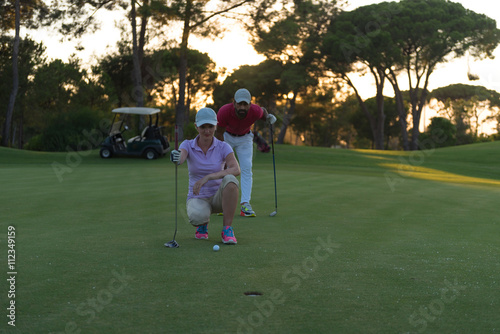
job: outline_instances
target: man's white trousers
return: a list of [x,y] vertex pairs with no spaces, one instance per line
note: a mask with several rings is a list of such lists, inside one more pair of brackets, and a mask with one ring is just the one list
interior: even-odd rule
[[230,135],[226,132],[224,132],[224,141],[228,143],[233,149],[239,162],[241,171],[240,183],[241,191],[241,199],[240,203],[250,203],[253,180],[252,166],[253,156],[253,140],[254,136],[252,132],[240,137]]

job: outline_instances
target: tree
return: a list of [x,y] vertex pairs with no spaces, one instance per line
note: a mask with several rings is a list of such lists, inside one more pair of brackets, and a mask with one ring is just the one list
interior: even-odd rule
[[[183,0],[145,0],[140,3],[140,8],[136,10],[137,1],[130,0],[130,8],[128,1],[121,0],[99,0],[95,1],[85,0],[76,0],[65,4],[59,8],[54,16],[65,22],[61,27],[60,32],[82,34],[88,29],[96,29],[98,26],[93,14],[99,9],[103,8],[108,10],[119,7],[130,11],[130,17],[132,28],[132,37],[135,85],[134,96],[139,106],[142,102],[143,88],[140,82],[142,75],[139,71],[142,67],[141,57],[143,53],[148,20],[152,21],[158,32],[172,31],[165,27],[174,22],[181,22],[183,26],[180,41],[180,64],[178,68],[179,78],[178,97],[176,109],[176,122],[181,126],[179,130],[179,140],[183,138],[182,126],[188,122],[186,108],[187,102],[188,48],[189,37],[194,33],[204,37],[217,35],[221,27],[216,24],[208,25],[208,22],[219,16],[229,13],[242,6],[256,0],[228,0],[218,1],[216,10],[209,8],[209,1]],[[136,17],[141,17],[141,26],[140,33],[136,33]],[[83,21],[81,17],[87,17]]]
[[[189,64],[186,77],[186,112],[185,117],[191,121],[190,111],[193,104],[199,105],[201,103],[206,104],[207,98],[216,87],[218,74],[215,69],[215,64],[207,53],[202,53],[197,50],[188,49],[187,60]],[[156,80],[154,87],[159,100],[169,104],[173,104],[175,110],[176,101],[179,101],[179,91],[177,90],[178,76],[178,70],[181,60],[180,49],[178,48],[157,50],[145,58],[146,64],[149,68],[155,70],[153,76]],[[149,69],[147,73],[152,73]]]
[[[143,45],[140,50],[137,39],[137,23],[136,2],[135,0],[131,0],[131,17],[132,35],[133,57],[132,55],[133,63],[133,67],[134,88],[133,95],[136,102],[136,107],[144,107],[144,94],[142,84],[142,73],[141,69],[143,52]],[[144,23],[148,20],[146,15],[143,19]]]
[[427,142],[432,143],[432,147],[440,148],[443,147],[454,146],[456,143],[456,136],[457,130],[450,120],[442,117],[433,117],[426,131],[421,135],[420,142]]
[[203,99],[205,105],[207,97],[214,89],[217,82],[218,74],[215,69],[216,65],[208,55],[207,53],[202,53],[196,50],[188,50],[188,62],[190,65],[187,72],[186,83],[186,102],[187,118],[191,119],[190,114],[191,106],[197,99]]
[[[142,60],[146,41],[147,27],[149,18],[157,12],[164,12],[165,8],[161,1],[153,1],[154,5],[151,5],[151,0],[144,0],[141,2],[134,0],[127,1],[123,0],[78,0],[62,2],[57,7],[53,9],[50,15],[51,20],[59,23],[58,30],[64,36],[72,36],[69,38],[77,38],[82,36],[83,34],[96,31],[99,27],[99,23],[95,18],[95,13],[99,10],[104,9],[109,11],[117,9],[129,10],[129,17],[131,25],[131,38],[133,67],[132,72],[132,80],[134,87],[131,94],[136,106],[140,107],[144,106],[144,91],[142,83]],[[137,27],[137,19],[141,18],[140,29],[139,33]],[[141,123],[143,123],[143,117],[141,117]]]
[[[283,66],[280,61],[270,60],[266,60],[256,65],[245,65],[238,68],[224,80],[222,84],[216,85],[213,91],[214,106],[220,106],[232,102],[235,91],[240,88],[245,87],[250,91],[257,104],[264,106],[270,111],[285,108],[287,103],[283,101],[283,94],[280,89],[280,78],[283,71]],[[258,131],[261,123],[257,122],[255,126]]]
[[134,89],[134,86],[132,78],[133,72],[133,56],[129,48],[127,48],[121,45],[116,53],[109,54],[99,59],[98,64],[92,70],[94,74],[98,75],[105,86],[112,88],[113,92],[110,98],[117,107],[124,107],[129,106],[133,103],[130,92]]
[[[361,7],[349,12],[343,12],[328,26],[328,32],[323,40],[322,51],[325,56],[325,64],[333,73],[337,77],[343,80],[353,91],[364,114],[368,121],[376,149],[384,150],[384,125],[386,116],[384,110],[384,100],[383,91],[386,77],[385,72],[386,68],[395,62],[400,52],[395,46],[387,29],[390,23],[388,19],[396,12],[395,3],[383,3],[379,4]],[[370,111],[351,77],[355,73],[363,75],[370,73],[377,89],[375,97],[377,104],[376,114]]]
[[20,0],[15,0],[15,34],[13,50],[12,64],[13,82],[12,89],[8,104],[7,112],[3,129],[2,136],[2,146],[9,146],[10,131],[15,102],[19,86],[18,58],[19,54],[20,26]]
[[[36,124],[37,130],[26,146],[30,149],[60,151],[68,150],[68,146],[75,149],[83,135],[82,130],[104,130],[99,122],[104,119],[103,110],[107,113],[111,106],[108,97],[113,95],[101,83],[97,77],[82,69],[78,60],[73,58],[66,62],[57,59],[49,63],[39,66],[33,75],[31,86],[24,99],[29,106],[29,124],[32,128]],[[92,141],[93,147],[100,145],[99,141]],[[66,127],[63,122],[68,122]]]
[[[492,19],[464,8],[461,4],[443,0],[404,0],[399,3],[399,12],[391,21],[391,34],[396,45],[402,52],[401,61],[395,66],[389,69],[389,77],[393,87],[398,86],[397,76],[399,69],[405,73],[408,80],[412,120],[413,125],[410,148],[414,150],[418,149],[419,126],[423,107],[428,93],[427,89],[431,75],[439,64],[447,62],[451,57],[462,57],[468,50],[475,58],[493,58],[493,52],[500,42],[500,30],[496,28],[496,22]],[[394,91],[397,95],[397,87]]]
[[[360,128],[356,126],[354,120],[360,108],[356,96],[351,95],[337,105],[334,110],[335,124],[339,127],[338,134],[339,144],[343,145],[347,148],[360,147],[359,143],[363,141],[359,141],[360,132]],[[369,142],[373,142],[369,126],[368,124],[367,130]],[[363,117],[362,113],[360,117]],[[364,118],[366,124],[366,118]]]
[[477,140],[478,136],[478,131],[480,127],[480,116],[484,111],[496,109],[498,113],[500,106],[500,94],[493,90],[489,90],[484,87],[460,84],[455,84],[439,88],[432,91],[428,96],[428,100],[434,99],[438,102],[441,112],[446,114],[450,120],[453,120],[457,129],[457,136],[458,144],[463,144],[467,142],[461,138],[468,138],[467,131],[472,130],[469,134],[472,140]]
[[344,124],[339,118],[333,100],[333,90],[329,89],[326,92],[309,92],[300,104],[294,117],[290,124],[295,133],[300,136],[303,142],[308,145],[330,147],[338,145],[342,137],[341,131]]
[[[22,150],[25,139],[25,124],[30,124],[31,115],[29,103],[29,97],[32,93],[32,79],[38,66],[45,62],[44,54],[45,50],[44,46],[28,38],[20,39],[18,61],[18,90],[16,96],[21,98],[17,100],[12,115],[10,137],[9,142],[11,146],[16,146]],[[11,78],[13,77],[12,56],[13,42],[14,38],[4,36],[0,38],[0,105],[8,105],[11,96],[12,84]],[[0,124],[5,124],[5,118],[7,110],[0,110]]]
[[[391,145],[393,146],[397,144],[391,143],[393,139],[398,140],[400,133],[400,125],[398,121],[398,116],[396,108],[396,103],[394,98],[384,97],[384,144],[383,148],[388,149]],[[362,139],[370,140],[372,144],[371,147],[373,149],[375,145],[371,132],[371,128],[368,120],[366,117],[365,112],[358,103],[351,116],[350,122],[357,131],[358,140],[363,141]],[[364,105],[370,114],[375,115],[378,111],[378,102],[376,96],[365,100]],[[346,100],[345,104],[350,105],[354,96],[352,96]]]
[[[141,72],[144,76],[140,79],[143,88],[144,98],[147,103],[162,103],[175,105],[178,98],[177,86],[178,78],[178,69],[180,61],[180,48],[160,49],[151,52],[147,52],[143,55]],[[117,53],[105,56],[100,60],[99,65],[94,68],[94,72],[101,77],[103,82],[109,82],[115,93],[117,106],[130,104],[130,91],[134,89],[133,83],[130,79],[133,72],[134,63],[131,49],[122,45]],[[187,100],[188,110],[193,100],[195,102],[203,96],[208,96],[215,86],[217,75],[215,64],[206,53],[202,53],[196,50],[188,50],[188,60],[190,64],[187,75]]]
[[256,12],[252,14],[253,26],[249,29],[253,37],[253,43],[256,51],[265,55],[267,59],[282,62],[283,70],[279,80],[281,93],[286,96],[289,106],[284,113],[277,143],[283,143],[287,129],[294,115],[297,102],[301,95],[304,95],[309,87],[318,86],[319,78],[323,76],[323,69],[320,61],[321,55],[319,51],[322,36],[326,31],[326,27],[337,12],[337,1],[328,1],[294,0],[290,6],[283,5],[280,9],[276,6],[270,6],[268,2],[263,2]]
[[8,103],[7,110],[2,132],[2,140],[0,144],[8,147],[11,134],[11,126],[15,104],[19,88],[19,66],[18,62],[19,54],[20,37],[19,33],[21,24],[29,28],[35,28],[44,23],[40,20],[44,15],[47,10],[47,8],[43,2],[35,0],[24,1],[16,0],[12,2],[2,1],[0,14],[2,15],[1,22],[2,29],[14,29],[14,42],[12,50],[12,85],[11,94]]
[[[355,69],[355,65],[362,64],[374,74],[378,93],[383,85],[383,76],[390,82],[394,90],[402,130],[403,148],[408,149],[417,149],[421,113],[428,93],[427,89],[430,77],[438,64],[446,62],[451,58],[463,56],[468,50],[474,57],[493,57],[493,52],[500,41],[500,33],[494,20],[466,9],[460,4],[444,0],[403,0],[398,3],[383,3],[362,7],[350,12],[343,13],[331,26],[329,35],[325,38],[324,49],[327,55],[327,63],[332,70],[343,77]],[[407,113],[400,86],[400,80],[408,80],[413,129],[411,139],[408,138],[407,127],[405,122]],[[383,136],[379,133],[374,135],[379,139]],[[384,115],[379,110],[380,118]],[[374,130],[380,129],[371,125]]]
[[213,94],[214,104],[220,106],[224,104],[232,102],[235,91],[240,88],[245,87],[250,91],[258,104],[266,106],[270,109],[276,108],[277,99],[281,99],[282,92],[279,89],[279,82],[281,74],[283,71],[283,66],[280,61],[270,60],[266,60],[256,65],[244,65],[238,68],[225,79],[222,84],[215,87]]
[[173,0],[171,8],[173,8],[175,17],[183,23],[183,28],[180,46],[179,84],[179,93],[176,108],[176,123],[180,125],[179,132],[179,139],[183,140],[183,126],[188,122],[186,106],[187,105],[186,96],[186,87],[188,67],[188,47],[189,37],[193,34],[198,34],[205,37],[210,36],[215,36],[219,31],[216,25],[208,25],[208,22],[217,17],[230,12],[246,4],[255,0],[226,0],[219,3],[219,7],[214,10],[206,10],[207,1],[184,0]]

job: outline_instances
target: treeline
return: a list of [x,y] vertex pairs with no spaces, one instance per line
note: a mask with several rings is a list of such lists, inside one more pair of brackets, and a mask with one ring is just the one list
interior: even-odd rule
[[[66,7],[55,8],[43,7],[43,1],[19,7],[18,15],[13,2],[2,2],[0,48],[0,122],[3,126],[1,142],[5,146],[48,151],[75,149],[89,130],[107,131],[101,124],[110,117],[110,109],[127,106],[148,106],[161,108],[165,135],[171,136],[175,124],[181,125],[182,137],[193,136],[192,121],[197,108],[208,104],[215,109],[230,101],[236,89],[246,86],[252,93],[256,101],[278,117],[277,142],[315,146],[412,150],[419,149],[419,140],[430,138],[438,131],[446,131],[446,140],[436,145],[453,145],[496,139],[498,135],[487,137],[479,133],[481,112],[487,113],[498,123],[500,102],[497,92],[473,85],[453,85],[430,92],[427,88],[437,65],[468,53],[475,57],[491,57],[500,40],[500,33],[494,20],[466,9],[461,4],[440,0],[408,0],[364,6],[351,11],[342,11],[340,2],[324,0],[284,1],[213,1],[208,12],[209,1],[105,1],[62,2]],[[49,22],[62,33],[80,35],[95,28],[92,13],[96,10],[119,10],[123,10],[130,25],[123,27],[124,37],[113,52],[102,57],[90,68],[83,67],[79,59],[73,58],[66,62],[46,59],[44,46],[30,39],[12,35],[15,17],[23,18],[20,22],[41,28],[40,23]],[[208,55],[187,47],[190,34],[214,36],[228,23],[241,22],[243,18],[256,51],[267,59],[255,66],[244,65],[223,78]],[[352,77],[361,73],[375,84],[372,98],[364,100]],[[440,111],[440,118],[432,121],[427,133],[419,134],[423,108],[429,105]],[[173,42],[168,38],[175,23],[184,23],[178,32],[179,42]],[[385,84],[393,88],[394,97],[383,96]],[[13,86],[17,74],[16,103],[11,106]],[[141,128],[141,120],[136,118],[134,127]],[[239,50],[226,50],[237,58]],[[152,39],[166,42],[153,45]]]

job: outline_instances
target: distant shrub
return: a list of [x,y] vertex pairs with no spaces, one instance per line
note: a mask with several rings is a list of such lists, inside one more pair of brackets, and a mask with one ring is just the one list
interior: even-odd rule
[[456,145],[456,128],[449,119],[441,117],[433,117],[426,131],[419,135],[419,143],[426,143],[423,146],[427,148],[431,143],[434,148],[453,146]]
[[82,108],[74,111],[58,114],[51,119],[41,135],[34,136],[25,147],[30,150],[60,152],[67,151],[70,147],[73,151],[81,149],[82,143],[86,143],[84,149],[95,148],[97,143],[93,143],[91,148],[88,144],[88,138],[85,134],[91,131],[98,131],[104,135],[106,129],[100,129],[100,125],[102,118],[98,111],[87,108]]

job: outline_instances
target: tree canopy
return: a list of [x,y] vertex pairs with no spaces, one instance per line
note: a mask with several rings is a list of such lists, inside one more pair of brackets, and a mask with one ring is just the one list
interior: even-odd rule
[[[386,78],[393,86],[402,130],[403,148],[408,149],[418,149],[418,127],[428,91],[429,80],[437,65],[448,62],[451,58],[463,56],[467,51],[477,58],[493,57],[493,52],[500,42],[500,31],[496,27],[496,22],[486,16],[466,9],[460,4],[444,0],[403,0],[399,2],[387,2],[361,7],[341,15],[330,25],[329,32],[323,42],[323,50],[326,54],[326,64],[334,73],[338,73],[347,83],[353,86],[352,82],[347,75],[359,69],[371,72],[376,83],[378,100],[380,100],[378,120],[370,120],[376,143],[383,135],[382,125],[384,116],[381,92]],[[412,121],[412,140],[408,140],[406,120],[408,113],[403,102],[401,83],[406,80],[409,91]]]
[[[487,89],[481,86],[477,86],[460,84],[454,84],[436,89],[429,94],[428,100],[438,100],[438,107],[441,113],[446,115],[450,121],[453,121],[457,130],[457,134],[458,144],[470,143],[477,138],[481,123],[498,115],[500,110],[500,94],[496,91]],[[480,122],[481,116],[485,111],[493,114],[489,117]]]
[[285,11],[286,5],[281,9],[277,6],[271,7],[264,1],[252,17],[254,23],[252,27],[253,43],[256,50],[265,55],[267,59],[281,62],[283,67],[279,80],[279,93],[288,97],[288,106],[283,116],[282,124],[277,142],[283,144],[287,129],[294,115],[297,99],[300,95],[306,95],[308,91],[318,86],[319,78],[323,76],[320,51],[321,39],[329,23],[337,13],[337,1],[325,0],[318,1],[304,0],[294,0],[290,5],[289,9]]

